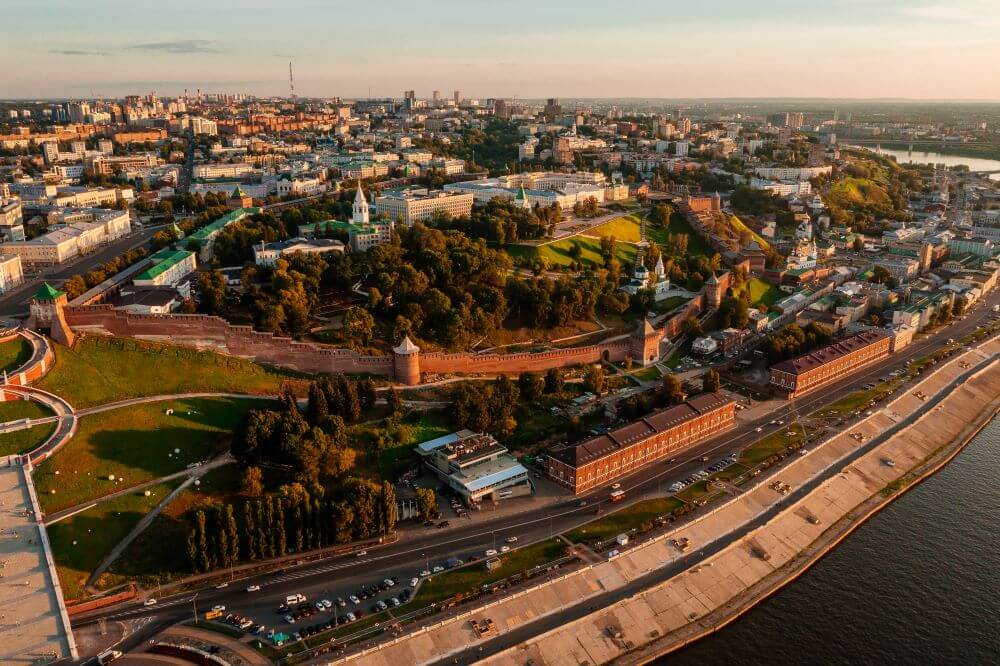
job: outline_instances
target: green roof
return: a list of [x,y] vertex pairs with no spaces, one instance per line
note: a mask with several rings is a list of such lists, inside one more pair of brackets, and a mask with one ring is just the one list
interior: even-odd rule
[[236,222],[248,216],[260,213],[262,209],[255,207],[249,208],[241,208],[234,210],[215,221],[205,226],[191,234],[190,239],[199,242],[206,242],[211,235],[220,230],[229,224]]
[[351,233],[375,233],[376,230],[374,225],[358,225],[351,222],[335,220],[332,219],[315,223],[299,225],[298,230],[299,235],[305,235],[309,233],[315,233],[318,231],[324,231],[328,225],[334,230],[342,230]]
[[152,280],[195,253],[182,250],[162,249],[149,258],[155,264],[135,277],[134,280]]
[[55,288],[46,281],[35,294],[34,298],[38,300],[54,300],[61,296],[65,295],[65,293]]

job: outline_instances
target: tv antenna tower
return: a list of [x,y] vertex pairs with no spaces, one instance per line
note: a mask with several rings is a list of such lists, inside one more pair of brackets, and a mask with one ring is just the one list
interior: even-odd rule
[[292,100],[296,100],[296,93],[295,95],[293,72],[292,67],[292,63],[293,62],[289,61],[289,76],[290,96]]

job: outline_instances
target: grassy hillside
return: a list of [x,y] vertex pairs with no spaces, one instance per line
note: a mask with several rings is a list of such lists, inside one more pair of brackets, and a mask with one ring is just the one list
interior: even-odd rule
[[58,394],[78,409],[136,397],[206,391],[274,395],[280,393],[284,384],[296,376],[292,373],[269,369],[247,360],[211,352],[139,341],[135,339],[92,337],[80,339],[72,349],[56,345],[56,362],[53,368],[38,384],[39,388]]

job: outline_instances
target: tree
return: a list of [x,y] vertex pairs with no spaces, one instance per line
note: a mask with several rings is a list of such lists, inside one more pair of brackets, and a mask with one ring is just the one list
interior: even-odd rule
[[596,365],[589,365],[584,372],[583,385],[585,390],[596,395],[601,395],[604,388],[605,380],[605,371],[603,367]]
[[87,285],[83,277],[79,275],[72,275],[63,285],[62,289],[67,295],[67,299],[72,300],[84,293],[87,289]]
[[404,409],[403,401],[400,393],[392,386],[387,393],[387,403],[389,414],[394,416],[402,413]]
[[534,402],[540,398],[545,388],[545,380],[537,374],[532,372],[522,372],[518,379],[518,385],[521,395],[525,401]]
[[244,470],[242,478],[242,490],[244,494],[250,497],[260,497],[263,493],[263,475],[260,467],[250,466]]
[[720,389],[720,377],[718,372],[714,369],[710,369],[703,375],[702,387],[704,392],[718,392]]
[[366,345],[370,342],[375,330],[375,321],[373,317],[366,309],[354,306],[348,309],[344,317],[344,328],[351,341],[357,340]]
[[665,374],[662,379],[659,391],[660,395],[660,402],[665,405],[671,405],[680,403],[684,398],[684,393],[682,385],[679,379],[674,374]]
[[421,521],[427,521],[436,517],[438,513],[436,494],[433,489],[417,487],[415,490],[418,514]]
[[239,561],[240,551],[239,546],[240,536],[232,505],[226,504],[224,511],[222,530],[227,536],[228,543],[227,564],[231,565]]
[[563,390],[564,382],[562,371],[557,368],[550,368],[546,373],[544,379],[544,389],[546,394],[558,393]]
[[211,568],[207,539],[207,535],[206,516],[203,510],[198,510],[195,516],[196,549],[197,553],[197,570],[200,572],[208,572]]
[[682,333],[689,336],[697,336],[702,334],[702,327],[698,319],[694,315],[690,315],[681,322],[681,329]]

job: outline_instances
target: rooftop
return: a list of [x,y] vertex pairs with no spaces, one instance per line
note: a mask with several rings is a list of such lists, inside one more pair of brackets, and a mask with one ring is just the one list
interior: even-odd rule
[[871,345],[886,337],[885,333],[867,329],[850,337],[809,353],[772,365],[771,369],[795,375],[801,374]]
[[604,434],[583,441],[574,446],[553,452],[551,456],[572,467],[579,467],[599,459],[628,446],[647,439],[653,435],[673,428],[702,414],[719,408],[733,401],[718,393],[705,393],[694,397],[681,404],[656,411],[644,417]]

